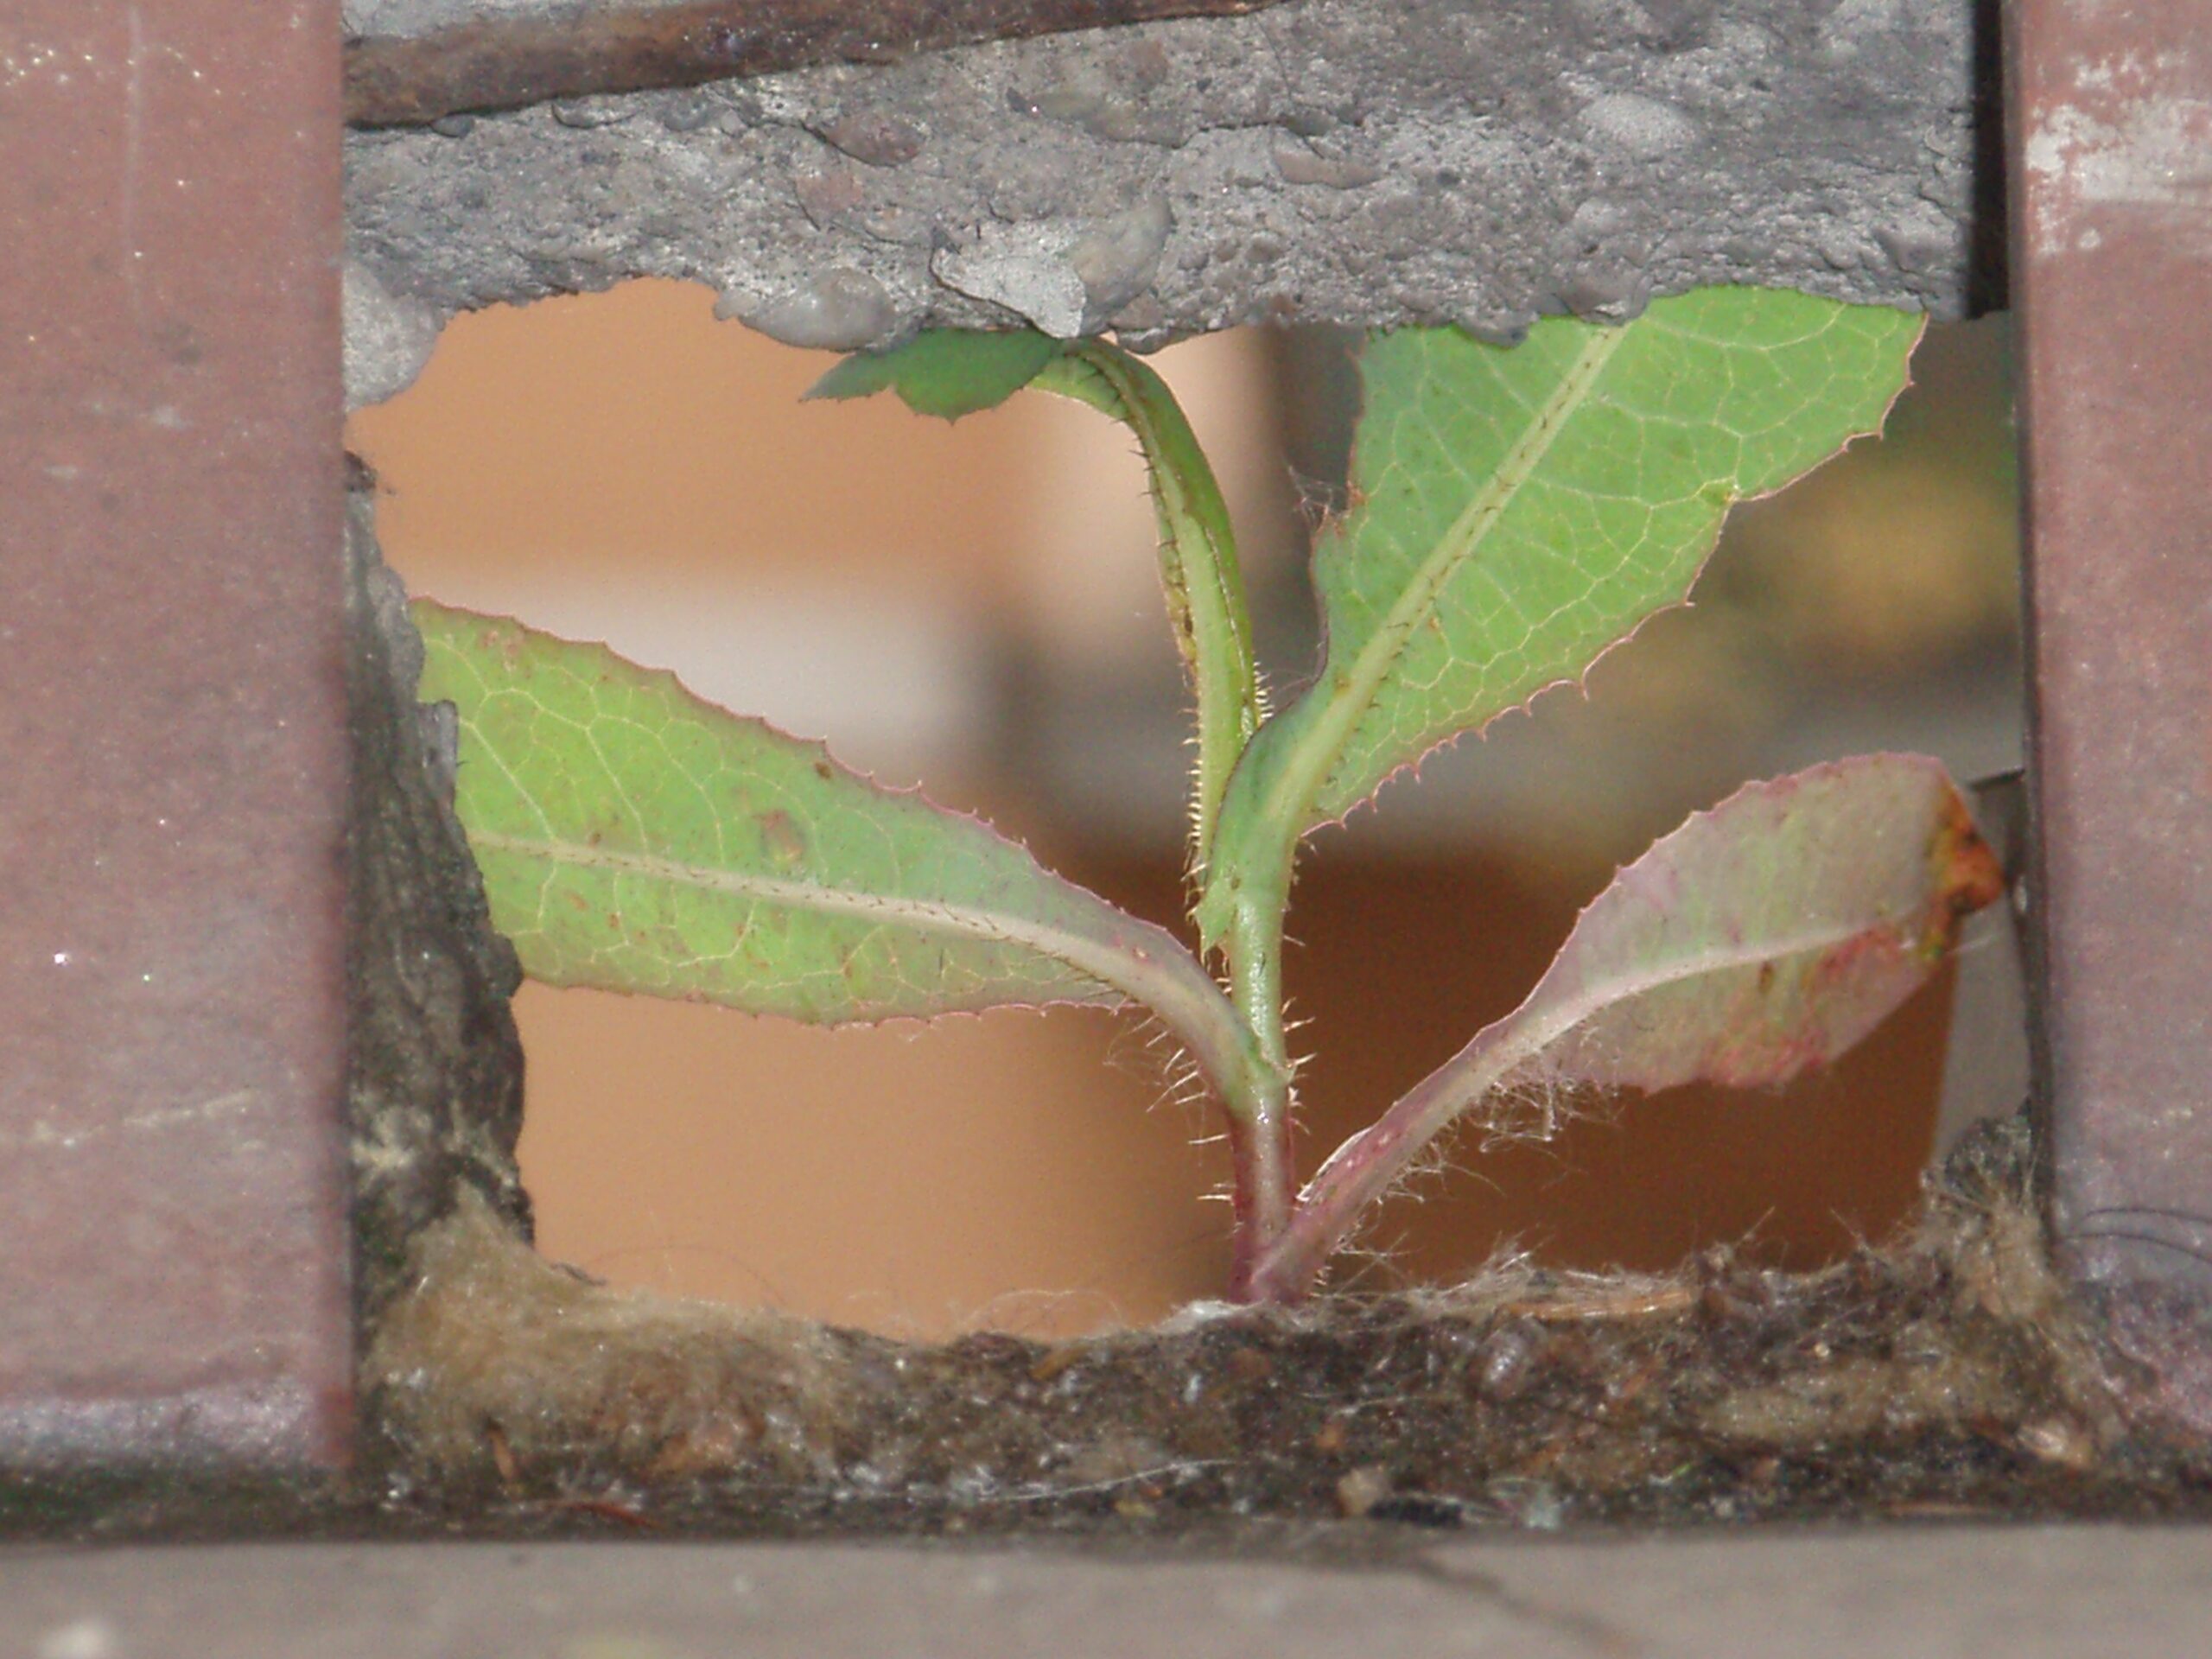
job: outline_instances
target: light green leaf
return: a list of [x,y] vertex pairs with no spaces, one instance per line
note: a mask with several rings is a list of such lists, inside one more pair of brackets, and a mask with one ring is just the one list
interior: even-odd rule
[[1714,289],[1655,302],[1643,317],[1619,327],[1548,319],[1511,350],[1485,346],[1455,330],[1410,330],[1374,339],[1362,359],[1367,405],[1357,440],[1351,509],[1327,536],[1314,559],[1328,641],[1319,678],[1299,703],[1262,729],[1233,780],[1200,920],[1209,943],[1224,936],[1242,905],[1281,906],[1297,836],[1344,816],[1396,770],[1554,683],[1573,679],[1652,613],[1684,599],[1733,500],[1777,489],[1879,423],[1899,389],[1920,325],[1916,317],[1773,289]]
[[854,354],[831,369],[804,395],[806,398],[849,399],[892,389],[914,411],[950,420],[999,404],[1027,385],[1063,347],[1062,343],[1033,329],[996,332],[931,330],[886,352]]
[[2002,870],[1942,766],[1925,756],[1878,753],[1745,787],[1653,845],[1585,910],[1548,972],[1518,1009],[1492,1024],[1332,1156],[1312,1181],[1277,1251],[1258,1271],[1262,1294],[1295,1296],[1357,1216],[1454,1119],[1523,1087],[1547,1099],[1578,1088],[1659,1090],[1700,1080],[1740,1087],[1777,1084],[1850,1048],[1923,982],[1953,945],[1963,918],[2002,894]]
[[1263,715],[1251,642],[1249,613],[1230,519],[1213,473],[1173,394],[1154,370],[1120,348],[1103,340],[1063,341],[1032,329],[995,333],[936,329],[885,353],[855,354],[831,370],[806,394],[808,397],[850,398],[893,389],[916,411],[950,418],[996,404],[1029,384],[1084,404],[1127,426],[1140,442],[1160,529],[1159,563],[1166,601],[1198,708],[1198,759],[1192,791],[1192,866],[1203,863],[1229,776]]
[[1234,1110],[1244,1110],[1268,1083],[1249,1035],[1216,984],[1173,936],[1051,874],[980,822],[937,808],[917,794],[887,791],[836,764],[820,744],[797,741],[696,698],[671,674],[639,668],[601,646],[563,641],[512,622],[416,601],[413,613],[427,649],[421,696],[454,704],[461,730],[457,805],[485,880],[495,925],[513,940],[526,972],[548,982],[708,1001],[817,1022],[865,1021],[1014,1004],[1147,1004],[1185,1040]]

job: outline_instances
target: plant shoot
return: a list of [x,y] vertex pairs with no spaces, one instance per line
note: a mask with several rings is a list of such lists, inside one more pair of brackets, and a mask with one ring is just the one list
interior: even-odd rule
[[1166,385],[1148,365],[1105,340],[941,333],[838,365],[811,395],[849,398],[890,390],[919,412],[953,419],[1032,387],[1081,401],[1128,427],[1144,455],[1159,525],[1159,572],[1195,708],[1187,867],[1196,946],[1052,874],[982,823],[847,772],[826,751],[700,701],[670,676],[499,620],[416,603],[429,658],[421,695],[456,705],[462,747],[458,801],[499,925],[535,977],[836,1023],[1060,1002],[1145,1007],[1168,1027],[1199,1067],[1230,1133],[1235,1226],[1231,1297],[1278,1304],[1306,1297],[1364,1213],[1438,1135],[1528,1092],[1777,1082],[1835,1058],[1919,986],[2002,880],[1948,775],[1923,756],[1870,755],[1745,788],[1656,843],[1595,899],[1525,1003],[1474,1037],[1297,1185],[1289,1147],[1295,1096],[1281,998],[1284,925],[1300,844],[1428,753],[1567,681],[1690,590],[1732,502],[1779,489],[1880,423],[1904,380],[1917,320],[1786,292],[1713,289],[1662,302],[1620,327],[1550,319],[1509,350],[1444,328],[1379,334],[1366,345],[1350,508],[1321,531],[1313,562],[1326,644],[1313,680],[1273,715],[1262,693],[1232,526],[1211,468]]

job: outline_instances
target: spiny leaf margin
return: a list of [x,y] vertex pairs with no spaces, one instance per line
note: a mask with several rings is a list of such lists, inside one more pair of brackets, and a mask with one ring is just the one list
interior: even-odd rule
[[416,601],[411,609],[427,653],[419,696],[454,704],[461,738],[456,804],[483,874],[495,925],[512,939],[526,972],[545,982],[707,1001],[821,1023],[861,1022],[1013,1005],[1146,1003],[1183,1038],[1236,1112],[1264,1086],[1249,1036],[1210,976],[1172,935],[1053,875],[981,822],[878,785],[836,764],[822,744],[794,739],[696,697],[671,673],[638,667],[601,645],[564,641],[514,622]]
[[1862,755],[1744,787],[1652,845],[1586,908],[1542,979],[1516,1009],[1484,1029],[1370,1127],[1342,1145],[1308,1185],[1291,1227],[1257,1275],[1262,1290],[1294,1295],[1370,1204],[1440,1132],[1524,1083],[1541,1092],[1632,1087],[1649,1092],[1699,1080],[1739,1087],[1777,1084],[1853,1047],[1925,981],[1953,946],[1965,918],[2002,895],[2004,874],[1942,763],[1923,755]]
[[1616,328],[1565,318],[1540,321],[1516,347],[1488,346],[1455,329],[1409,329],[1373,337],[1361,356],[1366,406],[1356,442],[1352,505],[1317,547],[1314,565],[1328,641],[1319,677],[1299,702],[1262,728],[1233,778],[1200,927],[1210,945],[1228,931],[1241,888],[1277,903],[1297,836],[1343,817],[1394,772],[1554,684],[1572,681],[1651,614],[1686,598],[1734,500],[1777,490],[1879,423],[1904,385],[1919,318],[1783,290],[1708,289],[1654,302],[1642,317]]

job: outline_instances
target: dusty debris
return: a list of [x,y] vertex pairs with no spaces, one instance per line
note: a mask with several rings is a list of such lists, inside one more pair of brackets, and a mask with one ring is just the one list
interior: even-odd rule
[[364,1360],[374,1408],[399,1462],[442,1476],[491,1477],[504,1489],[520,1491],[550,1470],[605,1468],[652,1484],[742,1467],[790,1481],[830,1478],[837,1466],[838,1425],[853,1412],[860,1373],[834,1332],[773,1315],[612,1290],[540,1257],[486,1202],[465,1187],[452,1215],[422,1235],[413,1253],[414,1289],[383,1319]]
[[1556,1274],[1515,1260],[1449,1291],[1321,1302],[1292,1312],[1206,1310],[1157,1329],[1049,1345],[988,1334],[931,1347],[598,1286],[534,1256],[488,1205],[470,1202],[419,1242],[416,1294],[387,1319],[368,1360],[385,1460],[420,1495],[512,1508],[602,1497],[664,1526],[760,1532],[851,1526],[938,1530],[1070,1525],[1178,1526],[1205,1515],[1363,1516],[1441,1525],[1875,1515],[2161,1512],[2201,1506],[2212,1462],[2131,1426],[2089,1332],[2047,1268],[2026,1185],[2026,1130],[2007,1124],[1961,1148],[1910,1236],[1811,1275],[1785,1276],[1712,1252],[1671,1276]]

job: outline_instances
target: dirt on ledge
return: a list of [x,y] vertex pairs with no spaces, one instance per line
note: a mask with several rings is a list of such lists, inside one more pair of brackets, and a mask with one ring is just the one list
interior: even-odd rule
[[2212,1508],[2212,1454],[2131,1420],[2126,1382],[2050,1271],[2028,1182],[2026,1128],[1994,1125],[1953,1159],[1910,1234],[1812,1275],[1782,1275],[1712,1251],[1671,1276],[1563,1275],[1509,1262],[1456,1288],[1275,1311],[1198,1307],[1158,1328],[1053,1344],[985,1334],[927,1347],[771,1316],[609,1289],[541,1261],[484,1205],[471,1205],[419,1243],[417,1293],[384,1322],[367,1361],[385,1496],[553,1523],[563,1516],[632,1528],[753,1533],[1180,1528],[1199,1516],[1345,1517],[1546,1529],[1588,1521],[1707,1522],[1777,1517],[2171,1514]]

